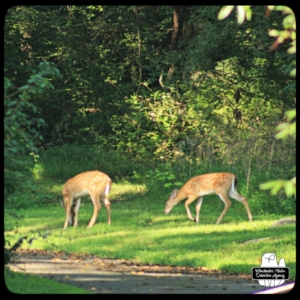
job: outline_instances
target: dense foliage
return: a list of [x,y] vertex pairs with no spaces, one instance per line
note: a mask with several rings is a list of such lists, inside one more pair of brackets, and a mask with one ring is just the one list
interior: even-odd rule
[[39,63],[38,70],[32,69],[32,74],[25,85],[23,85],[19,88],[13,85],[9,78],[4,77],[4,113],[4,157],[5,199],[8,194],[15,192],[20,186],[19,182],[23,182],[29,174],[28,169],[28,160],[19,157],[37,150],[36,145],[42,138],[41,134],[39,130],[44,124],[44,119],[31,116],[37,113],[37,107],[31,103],[31,97],[44,92],[49,87],[54,88],[50,81],[52,78],[59,77],[60,73],[51,63]]
[[[225,170],[234,172],[244,180],[245,192],[253,194],[258,190],[259,184],[270,179],[292,179],[295,175],[295,141],[292,135],[283,140],[276,139],[274,129],[279,123],[288,121],[285,112],[295,108],[295,78],[289,74],[293,67],[295,54],[286,52],[289,48],[289,40],[276,40],[276,30],[287,26],[281,10],[266,10],[260,6],[251,7],[251,22],[238,22],[233,13],[220,22],[217,18],[222,6],[62,6],[14,6],[7,11],[4,30],[5,69],[6,85],[23,86],[40,62],[55,63],[61,74],[61,78],[52,82],[55,88],[41,94],[35,93],[27,103],[25,126],[36,129],[43,140],[31,140],[35,146],[46,150],[71,144],[98,147],[97,153],[101,152],[144,164],[148,169],[147,173],[135,172],[135,178],[154,176],[165,179],[166,184],[181,182],[198,173]],[[18,103],[9,96],[5,103],[6,114],[11,114]],[[5,129],[11,135],[10,129],[19,132],[15,125],[7,123]],[[43,119],[45,126],[33,125],[28,123]],[[8,145],[9,151],[18,151],[19,145]],[[286,201],[286,195],[279,193],[277,197],[279,201]],[[19,144],[23,137],[16,136],[13,140]],[[273,36],[267,35],[271,29]]]

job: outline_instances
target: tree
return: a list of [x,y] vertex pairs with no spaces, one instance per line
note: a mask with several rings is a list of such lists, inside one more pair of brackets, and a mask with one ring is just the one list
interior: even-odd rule
[[[266,16],[269,16],[272,11],[281,11],[283,15],[286,15],[283,20],[283,24],[284,30],[279,30],[273,29],[269,31],[269,35],[276,38],[273,44],[270,48],[274,51],[281,44],[291,38],[291,45],[287,52],[294,58],[288,67],[285,66],[285,72],[290,74],[291,77],[295,77],[296,74],[295,61],[294,57],[296,53],[296,20],[293,12],[289,7],[283,6],[267,6],[266,11]],[[296,177],[295,177],[288,181],[284,180],[271,181],[260,185],[260,189],[271,189],[271,194],[276,195],[282,187],[283,188],[287,196],[291,196],[296,195]],[[295,140],[296,136],[296,110],[294,109],[286,112],[286,116],[288,123],[282,123],[275,128],[277,132],[276,137],[278,139],[284,139],[291,135]],[[237,6],[237,19],[239,24],[243,23],[245,19],[251,21],[252,11],[250,6]],[[222,20],[230,14],[234,8],[234,6],[224,6],[219,13],[218,19]],[[295,91],[295,84],[293,83],[286,86],[286,89]]]
[[[5,76],[4,81],[4,174],[4,202],[6,208],[12,207],[15,211],[16,204],[13,196],[17,194],[22,194],[23,190],[32,188],[30,180],[31,176],[29,169],[30,163],[28,159],[30,153],[38,153],[36,145],[42,137],[40,131],[41,127],[45,124],[44,119],[33,117],[37,111],[37,107],[29,100],[37,95],[45,92],[49,88],[55,89],[50,79],[59,77],[60,73],[53,63],[41,62],[36,69],[32,69],[32,74],[25,84],[20,87],[15,87],[9,78]],[[8,249],[4,248],[4,264],[8,263],[10,260],[11,253],[21,246],[24,239],[27,239],[27,236],[23,236]],[[5,239],[5,246],[10,243]],[[5,70],[6,75],[12,73]]]
[[6,201],[8,196],[26,185],[28,175],[27,164],[29,162],[23,159],[31,152],[37,152],[36,145],[41,138],[40,128],[45,124],[42,118],[33,118],[31,114],[36,114],[37,110],[36,106],[30,102],[30,98],[45,92],[49,88],[54,88],[51,82],[51,78],[58,77],[60,74],[58,69],[51,63],[47,63],[41,62],[38,67],[38,71],[34,70],[26,84],[18,88],[13,85],[8,77],[4,77],[4,109],[5,113],[4,120],[4,197]]

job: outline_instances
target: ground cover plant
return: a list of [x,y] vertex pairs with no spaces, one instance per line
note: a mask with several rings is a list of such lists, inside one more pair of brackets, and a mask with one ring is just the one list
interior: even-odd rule
[[10,272],[6,269],[4,273],[5,279],[5,283],[8,290],[16,294],[89,294],[91,293],[83,289],[65,284],[59,283],[49,279],[37,276],[15,272]]
[[[290,278],[295,278],[295,258],[296,236],[294,223],[278,227],[270,227],[277,220],[291,215],[275,213],[271,214],[259,214],[255,208],[253,212],[254,222],[249,222],[244,207],[236,201],[228,211],[221,224],[215,224],[223,205],[217,196],[205,196],[198,226],[187,219],[183,203],[178,203],[169,215],[164,215],[163,211],[167,195],[148,192],[145,185],[114,183],[111,194],[112,225],[107,224],[107,214],[105,207],[101,208],[98,218],[94,227],[88,229],[87,225],[93,212],[93,207],[89,198],[84,198],[79,214],[79,223],[77,228],[68,227],[66,231],[62,229],[65,216],[64,211],[58,200],[61,190],[58,186],[52,187],[49,180],[47,185],[41,185],[42,189],[54,190],[58,197],[53,197],[52,203],[45,206],[19,209],[17,215],[22,218],[17,220],[9,215],[9,209],[5,215],[5,237],[12,243],[22,236],[30,236],[32,240],[28,243],[29,239],[25,240],[22,247],[33,249],[57,250],[69,253],[85,253],[108,258],[119,258],[132,260],[138,263],[144,263],[200,267],[236,273],[251,274],[252,267],[260,266],[262,252],[276,251],[278,257],[284,257],[287,265],[290,269]],[[195,216],[195,208],[191,204],[191,210]],[[252,243],[246,243],[255,239],[259,240]],[[251,208],[251,198],[249,202]]]

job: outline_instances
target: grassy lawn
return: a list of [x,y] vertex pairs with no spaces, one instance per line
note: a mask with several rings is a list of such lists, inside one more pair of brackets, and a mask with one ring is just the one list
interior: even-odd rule
[[91,294],[91,293],[83,289],[66,284],[59,283],[49,279],[38,276],[31,275],[14,272],[10,272],[5,270],[4,274],[6,286],[8,289],[10,291],[17,294]]
[[[215,223],[224,206],[217,196],[205,196],[201,211],[199,227],[187,219],[185,208],[182,202],[175,206],[169,215],[164,215],[164,206],[168,196],[163,196],[158,193],[147,193],[142,185],[122,184],[114,184],[111,195],[112,225],[107,224],[107,212],[103,204],[94,227],[86,228],[92,215],[93,207],[89,198],[84,198],[79,213],[79,221],[77,229],[69,226],[66,230],[62,230],[65,216],[64,211],[58,201],[62,186],[47,184],[49,192],[57,194],[53,199],[53,203],[42,208],[18,209],[18,216],[23,218],[18,219],[10,215],[8,210],[5,210],[5,237],[12,244],[21,236],[27,235],[35,238],[30,245],[26,240],[21,247],[26,248],[52,250],[62,250],[67,252],[86,253],[106,258],[119,258],[132,260],[141,263],[201,267],[251,275],[252,267],[259,267],[261,263],[262,252],[276,252],[277,262],[284,256],[286,265],[290,270],[290,279],[296,279],[296,235],[295,224],[289,224],[279,227],[270,227],[279,218],[294,216],[274,215],[259,215],[253,211],[254,222],[249,222],[244,206],[234,200],[222,223],[217,226]],[[270,238],[266,240],[250,243],[244,242],[261,238]],[[191,211],[195,215],[195,204],[191,204]],[[46,238],[42,238],[39,234],[51,234]]]

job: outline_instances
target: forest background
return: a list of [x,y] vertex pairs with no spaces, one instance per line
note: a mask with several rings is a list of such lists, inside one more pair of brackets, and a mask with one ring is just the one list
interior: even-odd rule
[[[37,163],[38,155],[45,156],[48,152],[65,153],[65,160],[62,165],[43,168],[44,176],[66,179],[75,174],[90,169],[99,169],[109,174],[114,179],[124,178],[137,180],[152,177],[162,181],[163,186],[180,185],[192,176],[202,173],[227,170],[235,173],[244,185],[244,191],[255,199],[258,194],[261,199],[254,204],[257,209],[264,210],[294,212],[296,202],[282,191],[272,201],[257,187],[262,183],[271,179],[292,179],[295,175],[295,133],[287,135],[285,140],[278,140],[274,135],[276,126],[288,120],[287,111],[295,108],[295,79],[290,73],[294,68],[295,53],[286,53],[291,44],[283,41],[291,36],[276,39],[268,34],[272,28],[282,28],[283,20],[290,26],[292,14],[286,11],[253,6],[251,22],[238,24],[235,15],[231,13],[223,22],[216,19],[222,7],[215,6],[16,6],[7,11],[5,22],[5,134],[5,187],[12,191],[16,181],[15,176],[22,176],[25,161],[14,160],[14,154],[31,153],[31,163]],[[71,167],[67,161],[74,157],[83,164]],[[11,100],[17,94],[20,100]],[[38,73],[42,68],[45,75]],[[17,172],[21,163],[21,172]]]

